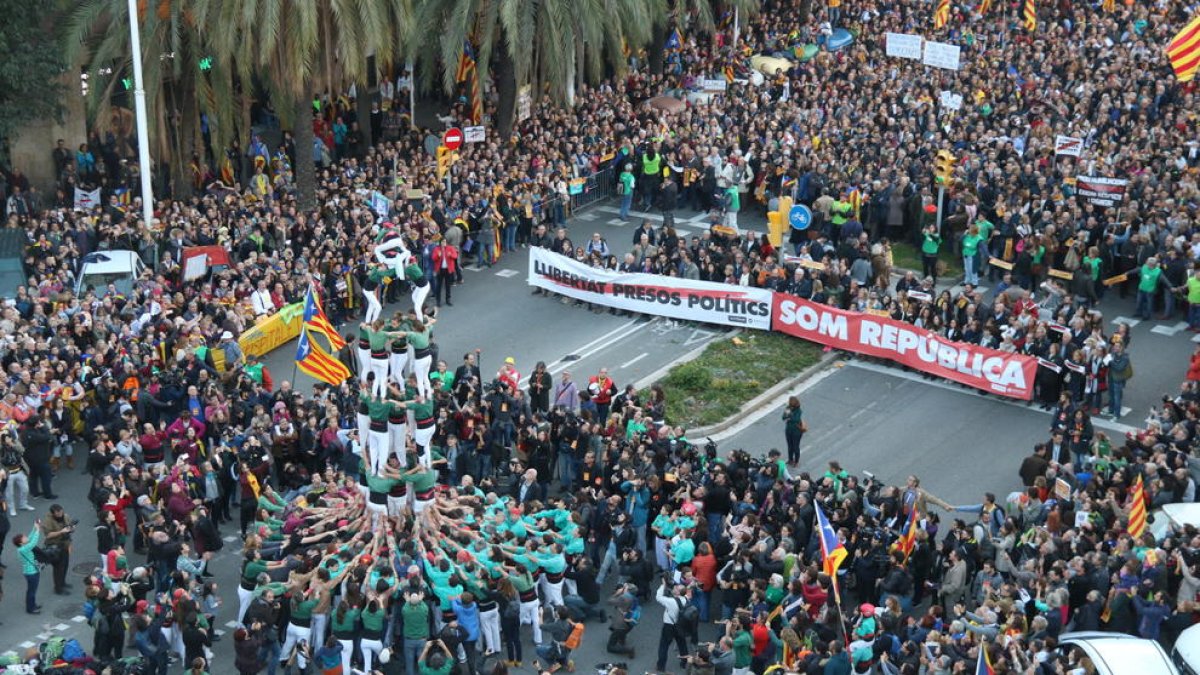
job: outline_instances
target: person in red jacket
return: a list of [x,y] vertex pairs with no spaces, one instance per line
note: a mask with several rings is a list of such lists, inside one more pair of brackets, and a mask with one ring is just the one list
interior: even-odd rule
[[613,396],[619,391],[613,380],[609,378],[607,368],[600,368],[598,375],[589,377],[589,390],[598,412],[597,417],[599,422],[603,423],[607,421]]
[[434,273],[434,285],[433,292],[436,305],[440,307],[442,303],[441,298],[442,290],[445,290],[445,302],[446,306],[452,306],[451,297],[451,290],[457,274],[459,252],[457,248],[447,243],[444,239],[440,239],[431,254]]

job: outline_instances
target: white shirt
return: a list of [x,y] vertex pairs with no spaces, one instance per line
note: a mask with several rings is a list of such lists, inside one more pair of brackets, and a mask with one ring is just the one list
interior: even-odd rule
[[257,290],[251,294],[251,301],[255,314],[260,316],[274,311],[275,308],[269,292],[265,290]]

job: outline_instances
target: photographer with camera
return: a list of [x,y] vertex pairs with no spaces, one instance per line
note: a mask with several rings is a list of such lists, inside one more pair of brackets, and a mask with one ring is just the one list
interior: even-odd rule
[[72,536],[79,522],[79,519],[70,519],[60,504],[53,504],[50,508],[42,526],[46,550],[56,550],[53,555],[49,556],[51,560],[54,588],[54,593],[58,595],[68,595],[72,585],[66,582],[66,576],[70,563]]

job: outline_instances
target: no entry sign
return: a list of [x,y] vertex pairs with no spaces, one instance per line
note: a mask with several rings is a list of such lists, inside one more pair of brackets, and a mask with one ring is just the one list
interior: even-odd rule
[[442,143],[447,149],[452,151],[459,149],[463,141],[463,133],[461,129],[455,127],[447,130],[444,134],[442,139]]

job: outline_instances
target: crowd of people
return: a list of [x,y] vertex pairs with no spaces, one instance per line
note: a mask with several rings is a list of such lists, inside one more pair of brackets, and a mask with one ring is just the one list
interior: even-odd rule
[[[245,675],[291,668],[372,672],[395,651],[408,674],[498,673],[530,663],[550,672],[571,667],[584,631],[607,631],[606,648],[629,668],[641,666],[630,641],[646,606],[661,605],[656,671],[742,675],[776,666],[807,673],[949,673],[971,668],[985,649],[996,672],[1046,673],[1095,668],[1077,652],[1054,649],[1064,629],[1124,631],[1168,645],[1194,620],[1200,554],[1194,530],[1157,538],[1128,525],[1134,508],[1196,499],[1191,453],[1200,407],[1199,375],[1166,400],[1146,430],[1115,440],[1091,425],[1094,414],[1122,415],[1122,389],[1133,373],[1127,327],[1110,333],[1095,306],[1104,293],[1134,294],[1138,317],[1170,316],[1187,302],[1190,327],[1200,331],[1200,233],[1195,232],[1194,85],[1173,82],[1159,52],[1187,17],[1183,5],[1044,4],[1034,35],[1019,28],[1015,7],[956,4],[943,39],[962,45],[962,70],[948,71],[885,56],[884,35],[931,25],[930,3],[820,7],[801,25],[790,2],[764,1],[761,14],[708,38],[681,19],[681,44],[663,76],[644,68],[580,92],[572,109],[541,100],[513,137],[466,146],[448,187],[437,181],[420,132],[404,130],[410,74],[382,88],[368,121],[338,99],[320,105],[312,158],[285,136],[273,152],[259,137],[211,162],[196,158],[192,197],[161,202],[152,225],[116,193],[137,183],[114,138],[54,149],[59,194],[44,200],[17,169],[4,174],[4,222],[29,234],[24,260],[28,281],[3,308],[0,530],[15,550],[26,588],[24,611],[37,615],[42,568],[52,567],[53,592],[70,595],[71,558],[84,558],[80,521],[55,504],[35,523],[17,521],[82,457],[95,510],[96,569],[81,589],[97,661],[136,652],[143,672],[208,671],[221,597],[207,567],[234,526],[244,540],[232,665]],[[522,246],[542,246],[598,266],[777,289],[806,299],[899,318],[955,339],[1038,356],[1037,401],[1054,412],[1049,437],[1019,468],[1024,490],[955,507],[923,491],[916,475],[897,487],[852,475],[838,465],[799,468],[805,422],[798,400],[784,415],[788,457],[696,445],[664,416],[666,392],[622,390],[604,370],[579,382],[538,365],[525,379],[512,361],[486,376],[473,352],[451,371],[430,333],[469,259],[482,266]],[[351,326],[343,359],[356,376],[302,393],[239,348],[237,338],[257,321],[302,298],[315,283],[335,326]],[[634,206],[662,213],[661,227],[644,221],[626,247],[569,238],[569,181],[609,167],[624,218]],[[130,289],[88,288],[77,298],[73,277],[89,252],[134,249],[154,265]],[[812,207],[815,223],[780,246],[737,229],[742,208],[771,208],[785,193]],[[754,81],[749,55],[791,53],[837,28],[849,29],[853,44]],[[1091,173],[1130,179],[1121,209],[1097,207],[1074,197],[1076,178]],[[645,106],[648,99],[722,77],[732,68],[728,91],[671,113]],[[184,285],[183,250],[200,244],[229,249],[230,269]],[[297,208],[291,166],[318,161],[318,210]],[[938,227],[932,160],[939,149],[958,157]],[[687,240],[672,226],[677,208],[712,211],[713,230]],[[818,509],[848,554],[836,571],[824,566]],[[104,205],[77,213],[69,200],[75,184],[101,185]],[[955,293],[937,290],[947,247],[966,282]],[[893,273],[898,246],[920,250],[923,272]],[[1086,138],[1081,158],[1055,156],[1057,134]],[[393,198],[386,215],[372,207],[371,190]],[[961,93],[964,106],[951,111],[937,94]]]

